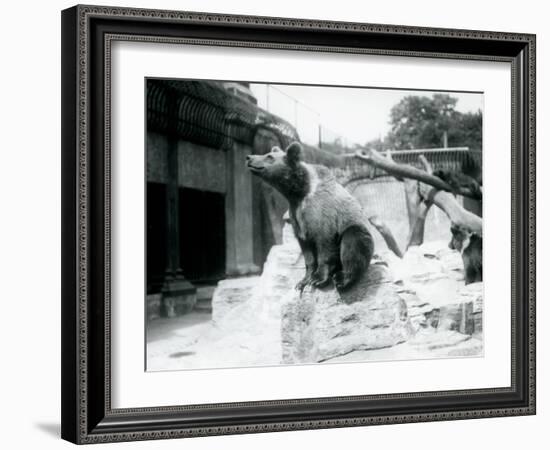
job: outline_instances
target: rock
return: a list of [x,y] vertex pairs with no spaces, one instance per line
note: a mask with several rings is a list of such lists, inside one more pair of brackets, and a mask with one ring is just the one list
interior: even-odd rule
[[402,287],[397,290],[399,296],[404,300],[407,306],[409,319],[415,333],[421,329],[430,327],[434,327],[434,306],[418,297],[414,291]]
[[228,312],[240,304],[247,302],[251,298],[253,290],[257,284],[259,276],[251,276],[253,277],[233,278],[220,281],[215,290],[212,299],[212,318],[215,323],[219,323],[225,317]]
[[438,241],[409,248],[401,260],[393,260],[391,266],[396,280],[401,280],[408,289],[414,291],[421,300],[437,307],[448,302],[449,298],[455,298],[458,294],[459,290],[464,286],[463,265],[459,252],[449,249],[446,241]]
[[261,276],[226,280],[219,283],[213,298],[213,328],[202,333],[196,344],[189,348],[197,354],[191,367],[227,367],[345,361],[359,361],[397,359],[418,359],[482,355],[482,341],[478,338],[482,321],[482,282],[465,286],[462,275],[462,262],[459,253],[448,249],[447,242],[432,243],[410,249],[402,260],[384,251],[374,258],[366,276],[350,292],[340,295],[332,285],[323,290],[305,289],[301,297],[293,287],[304,276],[305,266],[299,247],[287,223],[283,232],[283,244],[274,246],[270,251]]
[[394,284],[397,294],[406,304],[412,335],[406,342],[400,343],[390,348],[362,350],[357,350],[325,360],[332,362],[401,359],[411,359],[449,357],[480,356],[483,352],[483,343],[480,337],[482,327],[483,283],[475,283],[465,286],[462,274],[462,262],[458,252],[448,249],[446,243],[437,242],[410,249],[402,260],[385,254],[380,255],[382,259],[387,261],[394,275]]
[[463,274],[463,264],[459,252],[449,249],[446,243],[442,241],[438,241],[409,249],[407,253],[401,261],[394,261],[391,267],[403,288],[399,293],[403,297],[407,304],[411,321],[416,331],[423,328],[431,327],[443,330],[455,330],[467,335],[481,332],[481,324],[483,289],[482,283],[475,283],[465,286]]
[[254,295],[262,300],[268,308],[277,311],[277,315],[280,319],[281,304],[289,292],[294,292],[294,287],[304,275],[305,271],[305,264],[298,244],[288,243],[286,244],[273,246],[264,265],[263,272],[254,292]]
[[376,361],[387,361],[444,358],[453,357],[468,357],[481,356],[483,353],[483,344],[482,340],[472,336],[464,335],[456,331],[438,331],[432,328],[419,330],[412,338],[405,342],[391,347],[381,349],[362,351],[355,351],[332,359],[325,362],[353,362]]
[[483,352],[483,344],[482,340],[467,334],[464,334],[455,330],[435,329],[423,330],[417,334],[406,344],[418,352],[432,358],[449,357],[482,356]]
[[162,296],[159,292],[155,294],[149,294],[146,296],[147,312],[147,319],[150,320],[157,319],[160,317],[160,313]]
[[296,292],[291,292],[288,299],[283,305],[281,328],[283,355],[283,364],[322,362],[355,351],[389,347],[405,341],[414,333],[407,314],[407,304],[398,294],[387,267],[381,264],[372,264],[365,277],[347,293],[339,294],[333,287],[325,290],[306,289],[301,296]]
[[213,327],[201,335],[199,340],[192,348],[198,356],[194,359],[194,367],[233,367],[271,365],[281,364],[281,304],[290,291],[294,291],[294,286],[303,276],[305,268],[297,243],[287,242],[286,244],[273,246],[268,256],[261,276],[223,280],[218,284],[212,301],[213,317]]
[[438,328],[443,329],[456,330],[464,334],[472,335],[476,333],[481,333],[482,327],[483,283],[479,282],[466,285],[461,288],[455,300],[456,303],[451,303],[440,308],[440,316]]
[[467,341],[472,338],[469,336],[453,330],[425,330],[416,334],[415,337],[408,342],[409,345],[432,352],[450,348]]
[[[294,287],[303,276],[305,269],[304,261],[299,246],[292,233],[291,226],[287,223],[283,229],[283,245],[276,245],[272,247],[266,260],[261,276],[227,279],[219,282],[212,299],[212,310],[214,322],[221,326],[227,313],[242,304],[251,307],[253,302],[260,303],[265,307],[272,310],[270,314],[274,314],[280,319],[280,307],[282,300]],[[228,322],[222,326],[232,326]]]
[[437,306],[422,299],[413,291],[404,288],[399,291],[399,295],[404,299],[407,305],[410,319],[415,332],[430,327],[439,330],[454,330],[466,335],[473,335],[482,331],[482,324],[483,284],[480,282],[460,287],[457,292],[448,296],[443,292],[437,302]]

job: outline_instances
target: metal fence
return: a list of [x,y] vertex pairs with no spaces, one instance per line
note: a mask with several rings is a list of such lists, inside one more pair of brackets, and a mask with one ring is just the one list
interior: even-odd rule
[[[438,170],[459,171],[470,175],[476,179],[481,173],[482,152],[470,150],[466,147],[453,147],[451,148],[437,148],[405,150],[393,150],[383,153],[390,156],[397,163],[410,165],[418,168],[423,169],[423,165],[420,161],[419,156],[423,154],[434,170]],[[335,174],[341,183],[345,185],[349,185],[354,182],[368,179],[372,180],[382,177],[386,177],[387,173],[383,170],[374,167],[361,160],[350,155],[351,156],[345,158],[346,163],[341,168],[336,170]]]
[[342,134],[332,129],[323,123],[321,113],[315,109],[282,90],[279,86],[270,84],[256,84],[259,90],[258,102],[265,109],[278,116],[283,117],[297,130],[303,143],[320,148],[324,148],[329,144],[334,147],[335,143],[342,151],[350,147],[352,143]]

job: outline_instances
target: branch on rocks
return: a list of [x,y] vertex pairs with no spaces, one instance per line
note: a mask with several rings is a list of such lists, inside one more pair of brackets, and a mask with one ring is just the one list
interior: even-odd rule
[[[407,241],[407,249],[413,246],[418,246],[424,243],[424,239],[425,223],[427,215],[432,204],[431,202],[425,201],[420,194],[419,187],[419,182],[413,179],[406,178],[404,183],[407,209],[409,221],[409,235]],[[432,173],[432,167],[424,155],[420,155],[419,160],[423,165],[427,173]]]
[[375,227],[382,236],[388,247],[394,254],[400,258],[403,258],[403,253],[399,247],[391,231],[386,224],[375,215],[368,217],[369,222]]
[[374,149],[369,149],[362,151],[355,152],[355,156],[373,166],[383,170],[397,178],[407,178],[416,180],[427,184],[439,190],[445,191],[471,198],[478,200],[480,199],[478,191],[474,192],[472,189],[465,187],[458,187],[454,189],[449,184],[432,174],[409,165],[399,164],[388,158],[384,157]]
[[449,218],[452,224],[464,228],[481,237],[483,229],[482,224],[482,219],[478,216],[466,210],[460,205],[455,197],[451,193],[442,191],[424,186],[420,182],[420,193],[425,200],[434,204],[444,211]]
[[[412,246],[418,246],[423,244],[426,218],[432,204],[431,202],[423,201],[418,194],[418,190],[417,188],[415,198],[407,197],[407,202],[412,204],[409,208],[409,235],[407,241],[407,249]],[[410,190],[406,190],[406,195],[412,191]],[[414,200],[419,196],[419,201]],[[416,185],[419,183],[415,182],[413,183]]]

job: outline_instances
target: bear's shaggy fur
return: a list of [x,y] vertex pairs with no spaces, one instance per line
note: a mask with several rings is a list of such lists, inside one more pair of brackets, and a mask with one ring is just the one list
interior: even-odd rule
[[326,286],[332,279],[338,290],[345,290],[352,286],[367,270],[374,250],[373,239],[365,224],[365,219],[359,202],[342,186],[338,183],[326,167],[304,163],[302,146],[296,142],[289,145],[285,152],[275,146],[271,152],[264,155],[247,155],[247,166],[251,172],[278,190],[288,200],[291,223],[305,259],[306,275],[295,287],[301,291],[308,285],[320,288]]
[[482,281],[482,238],[476,234],[460,226],[452,225],[451,228],[452,237],[449,243],[449,248],[459,251],[461,254],[465,271],[465,284],[467,284]]

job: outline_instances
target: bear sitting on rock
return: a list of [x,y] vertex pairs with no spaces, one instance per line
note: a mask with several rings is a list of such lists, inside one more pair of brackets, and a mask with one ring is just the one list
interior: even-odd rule
[[302,146],[295,141],[284,151],[277,147],[265,155],[247,155],[247,166],[251,172],[279,191],[288,201],[291,224],[305,259],[306,273],[303,279],[295,287],[301,291],[308,285],[318,288],[326,287],[332,281],[339,291],[346,291],[363,275],[369,266],[374,249],[373,239],[365,224],[365,218],[360,204],[334,177],[326,167],[304,162]]

